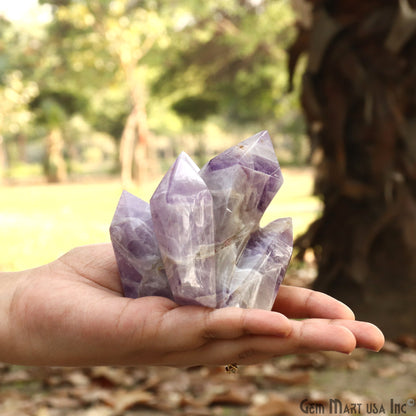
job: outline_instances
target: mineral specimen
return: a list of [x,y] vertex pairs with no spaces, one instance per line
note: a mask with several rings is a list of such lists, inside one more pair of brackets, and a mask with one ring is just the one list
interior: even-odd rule
[[182,153],[163,178],[151,199],[150,205],[128,193],[123,192],[110,229],[111,236],[125,296],[136,297],[152,295],[169,297],[179,304],[194,304],[212,307],[236,306],[240,307],[270,309],[287,268],[292,252],[292,225],[289,217],[274,221],[264,228],[259,228],[259,222],[265,210],[282,184],[283,179],[269,134],[263,131],[227,150],[211,160],[200,170],[188,155]]
[[235,306],[245,308],[257,308],[269,310],[271,309],[279,287],[284,277],[292,252],[293,242],[291,218],[282,218],[269,223],[266,227],[253,233],[237,264],[228,286],[223,286],[223,294],[222,299],[219,303],[219,307],[226,306]]
[[212,195],[214,203],[214,220],[216,251],[216,264],[217,286],[229,285],[228,279],[232,278],[236,262],[249,238],[251,233],[258,228],[261,217],[282,184],[283,179],[278,161],[276,157],[270,137],[267,131],[262,131],[220,154],[207,163],[199,173]]
[[213,213],[213,199],[205,183],[198,174],[199,169],[186,153],[181,153],[171,168],[164,177],[152,197],[150,203],[156,237],[174,299],[177,303],[192,303],[212,307],[216,307],[215,249],[214,238]]
[[110,234],[121,279],[124,296],[134,298],[153,295],[173,298],[166,276],[165,270],[154,233],[149,204],[126,191],[123,190],[110,227]]

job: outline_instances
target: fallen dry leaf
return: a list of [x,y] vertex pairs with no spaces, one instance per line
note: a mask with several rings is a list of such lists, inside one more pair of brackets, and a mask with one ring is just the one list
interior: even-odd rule
[[152,393],[139,389],[128,391],[119,389],[106,399],[106,404],[112,407],[115,413],[119,414],[133,407],[138,406],[157,407],[158,403],[156,397]]
[[282,372],[275,368],[273,372],[267,371],[268,372],[251,371],[245,372],[243,376],[246,379],[255,381],[258,385],[262,387],[274,385],[278,384],[289,385],[302,385],[310,383],[310,371],[298,370],[288,371]]
[[292,402],[283,396],[273,393],[272,393],[266,397],[268,398],[262,400],[263,403],[255,404],[248,409],[248,416],[298,416],[303,415],[298,403]]
[[210,405],[215,404],[229,404],[237,406],[248,405],[251,403],[251,397],[256,390],[256,388],[251,384],[245,384],[237,383],[234,385],[230,385],[221,392],[220,391],[212,396],[210,400]]
[[91,383],[91,379],[84,373],[80,370],[74,370],[69,374],[67,375],[66,380],[76,387],[83,387],[87,386]]
[[95,383],[108,388],[116,386],[121,386],[132,387],[139,382],[147,379],[147,371],[143,369],[123,368],[119,367],[99,366],[91,369],[91,374],[90,376]]
[[294,356],[292,363],[287,369],[294,370],[299,370],[316,369],[323,368],[327,364],[327,360],[325,356],[319,352],[315,353],[305,354]]
[[69,391],[61,391],[56,394],[52,395],[48,395],[45,399],[45,403],[47,404],[48,408],[59,409],[76,409],[80,407],[80,402],[77,398],[69,396]]
[[26,370],[28,369],[17,369],[19,370],[9,372],[2,375],[1,380],[2,384],[8,384],[19,383],[31,380],[32,376],[29,371]]

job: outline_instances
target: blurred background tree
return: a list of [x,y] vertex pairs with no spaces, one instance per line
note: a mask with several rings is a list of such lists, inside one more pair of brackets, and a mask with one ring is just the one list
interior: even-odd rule
[[[27,39],[24,34],[20,34],[12,24],[5,19],[0,17],[0,100],[1,104],[0,119],[0,183],[3,179],[6,171],[9,165],[25,159],[25,143],[28,127],[30,123],[33,119],[33,115],[28,105],[31,100],[37,95],[38,91],[37,83],[32,79],[26,78],[23,68],[26,59]],[[12,137],[16,139],[16,145],[13,152],[7,150],[12,141]]]
[[[286,94],[287,75],[285,65],[285,48],[295,34],[290,24],[294,17],[288,0],[270,2],[254,0],[218,2],[211,0],[201,3],[194,0],[171,1],[139,0],[70,1],[42,0],[41,4],[50,8],[50,20],[35,31],[23,26],[17,27],[3,19],[4,24],[11,26],[20,42],[20,48],[16,48],[16,41],[5,37],[2,44],[5,55],[13,58],[3,73],[19,68],[25,81],[34,83],[39,91],[28,106],[33,116],[28,141],[39,142],[41,136],[45,172],[50,180],[64,180],[67,171],[73,173],[84,133],[76,134],[79,123],[89,127],[90,135],[99,132],[110,136],[118,150],[118,162],[114,168],[120,169],[123,183],[140,182],[155,174],[160,163],[155,156],[174,157],[185,145],[187,151],[201,153],[201,162],[207,158],[206,152],[215,153],[231,141],[208,139],[207,126],[224,137],[234,133],[240,135],[267,127],[282,142],[288,161],[303,162],[306,146],[299,145],[303,136],[301,117],[295,94]],[[57,162],[62,174],[52,178]],[[6,137],[16,138],[10,131]]]
[[314,287],[333,295],[349,304],[357,314],[357,318],[374,322],[379,325],[391,336],[414,331],[416,326],[416,197],[416,149],[415,145],[416,73],[416,2],[408,0],[393,2],[387,0],[357,1],[318,0],[294,2],[299,11],[298,36],[291,49],[292,70],[303,51],[308,55],[307,68],[303,76],[302,103],[308,126],[308,132],[318,166],[314,192],[323,199],[325,205],[323,214],[296,243],[302,256],[307,249],[312,247],[318,260],[318,274]]
[[[147,119],[147,64],[142,62],[156,43],[163,41],[166,27],[162,18],[162,10],[156,9],[157,3],[150,1],[129,1],[123,0],[60,2],[62,1],[43,1],[53,5],[54,20],[49,33],[55,33],[72,68],[83,77],[89,68],[95,70],[95,79],[87,77],[94,89],[99,89],[110,86],[116,81],[125,89],[130,106],[120,138],[120,161],[122,182],[127,185],[134,180],[143,181],[148,176],[149,170],[154,163],[152,149],[150,145],[149,131]],[[89,91],[84,78],[82,93]],[[99,74],[103,75],[107,85],[102,84]],[[95,91],[90,91],[90,96],[94,95]]]
[[[175,38],[175,47],[165,51],[163,58],[165,62],[165,69],[153,85],[153,93],[157,96],[164,97],[168,96],[173,110],[181,117],[191,121],[193,126],[203,123],[213,117],[225,131],[255,129],[267,127],[272,133],[279,131],[280,136],[293,131],[293,143],[303,134],[295,129],[302,125],[296,94],[286,94],[287,88],[286,55],[285,48],[294,36],[292,25],[293,13],[288,2],[284,1],[267,2],[263,1],[203,2],[189,1],[180,3],[184,6],[176,27]],[[200,150],[202,145],[209,147],[211,138],[204,138],[200,138],[196,147]],[[294,159],[303,152],[296,152],[295,145],[291,155]]]

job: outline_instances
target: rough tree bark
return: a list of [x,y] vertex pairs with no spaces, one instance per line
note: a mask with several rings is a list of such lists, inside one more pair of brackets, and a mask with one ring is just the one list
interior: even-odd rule
[[292,76],[298,57],[305,51],[308,55],[308,65],[303,77],[301,98],[312,149],[320,155],[314,191],[324,200],[324,213],[296,243],[301,258],[307,248],[314,248],[319,272],[314,286],[348,303],[356,312],[357,318],[374,321],[390,336],[416,332],[416,71],[416,0],[393,0],[310,0],[313,10],[309,25],[303,8],[303,18],[298,21],[298,36],[289,52],[289,67]]

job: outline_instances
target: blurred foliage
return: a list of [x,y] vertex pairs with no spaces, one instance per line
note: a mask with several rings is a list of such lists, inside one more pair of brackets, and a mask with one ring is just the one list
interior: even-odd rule
[[[12,167],[23,161],[21,155],[31,151],[30,143],[43,143],[43,157],[37,153],[34,162],[41,163],[48,150],[46,137],[57,127],[64,143],[64,157],[70,168],[72,158],[80,157],[73,147],[89,145],[82,134],[75,134],[71,124],[74,116],[88,126],[88,136],[100,132],[113,140],[117,148],[128,117],[138,100],[146,106],[149,129],[156,138],[158,153],[175,155],[181,145],[187,150],[216,147],[204,133],[210,123],[215,123],[226,132],[250,133],[267,127],[288,152],[287,160],[298,163],[305,159],[302,148],[303,132],[296,94],[287,94],[286,49],[292,39],[294,17],[288,0],[207,0],[203,2],[193,0],[41,0],[41,7],[50,7],[52,19],[46,24],[21,25],[0,17],[0,138],[0,165]],[[195,136],[195,143],[182,141],[189,133]],[[23,135],[25,140],[16,141],[17,135]],[[169,140],[157,139],[168,136]]]
[[[210,100],[216,99],[219,111],[230,121],[237,123],[252,122],[266,123],[272,121],[282,112],[284,100],[280,100],[287,88],[286,62],[285,49],[292,38],[292,24],[294,18],[288,1],[262,1],[204,2],[204,8],[197,2],[193,2],[186,21],[180,31],[181,37],[175,48],[170,48],[165,59],[165,72],[154,85],[155,91],[165,93],[174,93],[181,101],[184,97],[205,96]],[[291,101],[290,107],[296,106],[295,101]]]

